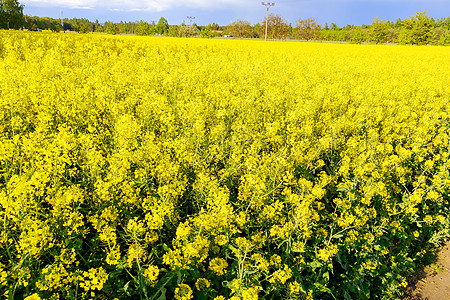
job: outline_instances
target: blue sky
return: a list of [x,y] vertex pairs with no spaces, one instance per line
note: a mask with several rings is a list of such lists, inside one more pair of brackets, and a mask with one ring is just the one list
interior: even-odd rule
[[[122,0],[18,0],[25,5],[24,13],[29,15],[59,18],[62,9],[64,18],[86,18],[93,21],[97,19],[101,22],[110,21],[134,21],[138,20],[151,21],[158,21],[160,17],[165,17],[170,24],[179,24],[184,21],[188,23],[187,16],[195,17],[196,24],[203,25],[214,22],[222,25],[226,25],[238,19],[247,20],[254,24],[262,21],[267,10],[261,5],[261,1],[251,0]],[[370,24],[375,16],[388,20],[394,21],[398,18],[405,18],[411,16],[417,11],[427,10],[427,14],[435,18],[450,17],[450,0],[313,0],[279,0],[274,2],[275,6],[270,9],[270,13],[279,14],[292,24],[300,18],[314,17],[321,24],[334,22],[340,26],[351,24],[357,25]]]

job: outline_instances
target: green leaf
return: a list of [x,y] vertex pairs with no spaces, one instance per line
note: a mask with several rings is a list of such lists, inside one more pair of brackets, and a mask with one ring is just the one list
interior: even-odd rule
[[164,243],[163,246],[164,251],[169,252],[170,250],[171,249],[167,246],[168,245]]
[[348,292],[349,291],[345,291],[344,294],[344,299],[347,300],[352,300],[352,298]]
[[177,285],[179,285],[181,283],[182,279],[182,275],[180,271],[181,270],[177,270]]
[[123,289],[125,293],[129,296],[131,296],[128,291],[129,287],[129,285],[131,281],[129,281],[124,285]]
[[329,272],[325,272],[322,277],[324,278],[326,282],[329,282],[330,276],[329,277]]
[[139,273],[139,285],[140,287],[144,293],[146,300],[148,297],[147,289],[146,287],[145,280],[142,274],[143,273]]
[[346,257],[339,252],[338,252],[336,256],[337,260],[343,269],[347,271],[348,269],[348,262],[346,261]]
[[310,265],[313,269],[315,269],[321,267],[323,264],[317,260],[313,261]]
[[161,293],[161,294],[157,300],[166,300],[166,294],[165,296],[166,291],[166,287],[165,289],[164,287],[160,289]]

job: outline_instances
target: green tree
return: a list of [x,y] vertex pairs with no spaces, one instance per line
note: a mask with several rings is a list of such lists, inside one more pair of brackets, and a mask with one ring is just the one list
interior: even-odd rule
[[81,23],[79,24],[75,26],[74,25],[74,30],[79,33],[87,33],[89,32],[89,28],[88,24],[84,23]]
[[296,21],[295,33],[295,37],[296,39],[305,40],[315,40],[319,39],[320,35],[321,26],[318,24],[316,20],[312,18],[307,18],[309,19],[300,19]]
[[381,20],[377,17],[375,17],[370,27],[370,40],[377,43],[381,43],[386,41],[388,37],[390,25],[383,19]]
[[200,32],[195,24],[191,25],[185,25],[184,23],[177,26],[176,36],[179,37],[196,37],[200,35]]
[[28,22],[26,28],[31,31],[37,31],[37,27],[35,23],[31,22],[29,24]]
[[177,32],[178,26],[176,25],[170,25],[168,31],[167,35],[172,37],[176,37],[177,36]]
[[95,30],[97,25],[99,25],[97,20],[96,19],[96,23],[92,23],[92,22],[85,18],[74,18],[70,19],[65,19],[64,22],[64,30],[72,30],[81,33],[86,33]]
[[447,17],[443,18],[437,19],[436,24],[437,27],[439,27],[450,30],[450,17]]
[[240,38],[250,38],[254,37],[255,34],[249,21],[239,19],[235,21],[228,25],[226,29],[227,33],[233,37]]
[[99,25],[97,27],[96,25],[95,32],[99,33],[103,33],[104,29],[103,30],[103,26]]
[[137,25],[135,29],[134,28],[134,33],[139,36],[151,35],[150,34],[150,24],[146,22],[141,20]]
[[396,28],[389,28],[388,33],[387,42],[390,43],[398,43],[400,32],[401,34],[401,30]]
[[116,24],[112,22],[105,22],[104,26],[105,28],[105,32],[108,34],[114,35],[118,34],[118,28]]
[[33,18],[26,15],[24,15],[24,24],[25,28],[31,31],[35,31],[37,30],[37,26]]
[[399,44],[410,44],[425,45],[431,43],[433,40],[434,35],[433,30],[435,26],[434,20],[427,15],[425,10],[424,12],[418,12],[413,16],[402,21],[403,25],[402,30],[399,36]]
[[415,44],[413,43],[412,34],[412,29],[414,25],[414,22],[412,18],[407,18],[402,21],[402,28],[400,33],[398,39],[399,44],[404,44],[402,45],[409,44]]
[[130,24],[126,22],[121,22],[120,25],[120,31],[125,34],[129,34],[131,31]]
[[96,19],[94,24],[93,25],[93,31],[96,32],[98,27],[100,26],[98,19]]
[[220,26],[217,24],[213,22],[211,25],[212,29],[213,30],[220,30]]
[[167,20],[165,18],[161,17],[155,27],[155,32],[158,34],[165,34],[167,33],[169,29],[169,25]]
[[24,5],[20,4],[17,0],[0,0],[0,28],[9,29],[18,29],[22,28],[24,24],[23,11]]
[[214,37],[215,34],[212,32],[213,28],[212,30],[212,26],[213,25],[209,24],[201,31],[201,36],[204,38],[210,38]]
[[394,24],[394,28],[399,29],[403,26],[403,22],[399,17]]
[[448,30],[441,35],[438,43],[440,44],[438,45],[446,46],[450,46],[450,30]]
[[[269,14],[268,20],[267,25],[268,23],[268,29],[267,34],[268,38],[274,39],[279,39],[284,38],[290,34],[290,27],[286,20],[284,19],[279,15]],[[266,23],[266,19],[265,17],[262,23],[261,22],[260,32],[260,36],[264,36],[265,34]]]
[[427,15],[425,10],[424,12],[416,12],[415,16],[412,17],[413,24],[411,30],[411,38],[413,43],[420,45],[425,45],[431,42],[433,38],[434,20]]
[[351,43],[356,44],[360,44],[366,41],[367,41],[368,38],[366,32],[361,27],[357,26],[355,26],[350,33]]
[[53,32],[60,32],[62,29],[61,23],[58,20],[54,20],[51,25],[50,30]]

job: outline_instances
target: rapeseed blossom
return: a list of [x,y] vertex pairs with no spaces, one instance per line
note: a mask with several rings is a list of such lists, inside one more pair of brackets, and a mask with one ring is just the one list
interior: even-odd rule
[[188,300],[193,298],[192,291],[192,289],[186,284],[179,284],[177,288],[175,290],[175,296],[174,296],[176,300]]
[[139,298],[210,299],[321,299],[327,297],[361,299],[375,297],[393,299],[404,293],[405,279],[449,233],[450,139],[449,99],[450,59],[446,48],[367,45],[352,45],[187,39],[0,31],[0,297],[35,299]]
[[215,273],[216,275],[220,276],[225,274],[225,271],[228,266],[228,264],[224,259],[220,258],[213,258],[209,263],[209,269]]

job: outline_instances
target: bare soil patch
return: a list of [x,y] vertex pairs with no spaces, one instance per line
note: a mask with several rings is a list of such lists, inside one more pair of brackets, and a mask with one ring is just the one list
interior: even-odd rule
[[443,300],[450,299],[450,242],[449,239],[438,253],[435,263],[425,268],[417,273],[416,276],[415,282],[411,283],[407,290],[407,295],[404,300]]

